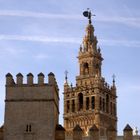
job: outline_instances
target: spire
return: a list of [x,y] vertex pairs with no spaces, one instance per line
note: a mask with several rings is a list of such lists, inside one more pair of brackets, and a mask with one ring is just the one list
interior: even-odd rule
[[95,76],[96,74],[100,76],[101,76],[101,66],[103,58],[102,57],[100,48],[97,48],[97,44],[98,42],[96,36],[94,34],[94,28],[91,21],[91,17],[93,16],[91,12],[91,10],[90,12],[88,8],[88,11],[84,11],[83,14],[84,16],[88,18],[89,22],[86,28],[86,33],[84,37],[83,36],[83,41],[81,46],[80,47],[78,59],[79,59],[80,69],[80,76],[83,75],[87,75],[85,76],[89,75],[87,76],[93,75]]
[[66,69],[65,74],[65,83],[67,84],[68,83],[67,78],[68,80],[68,71]]
[[133,131],[133,130],[129,124],[127,124],[123,131]]
[[115,84],[115,79],[116,77],[114,73],[112,77],[113,79],[113,87],[115,88],[116,87]]
[[68,71],[66,69],[65,74],[65,78],[64,87],[64,91],[67,91],[69,87],[68,80]]
[[[96,15],[93,15],[89,9],[88,10],[83,12],[83,15],[88,18],[89,22],[89,23],[86,28],[86,34],[84,38],[83,39],[83,51],[85,52],[89,51],[93,51],[93,50],[97,52],[97,46],[96,48],[97,43],[97,39],[95,35],[94,37],[94,28],[91,21],[91,17]],[[82,50],[81,46],[80,49],[81,50]]]

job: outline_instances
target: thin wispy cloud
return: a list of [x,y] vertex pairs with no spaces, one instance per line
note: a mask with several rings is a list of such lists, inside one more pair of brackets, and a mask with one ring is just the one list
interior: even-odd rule
[[59,14],[44,13],[39,12],[25,11],[10,10],[0,10],[0,16],[10,16],[25,17],[39,18],[43,18],[58,19],[78,19],[82,20],[83,19],[82,15],[73,15]]
[[97,21],[104,22],[110,22],[114,23],[112,22],[122,24],[135,27],[138,28],[140,28],[140,18],[138,17],[123,17],[119,16],[115,17],[111,16],[113,17],[105,16],[99,16],[98,18],[97,16]]
[[11,45],[8,43],[7,43],[3,45],[4,44],[0,42],[0,58],[2,59],[7,56],[10,57],[11,55],[13,59],[14,58],[21,56],[26,53],[26,49],[19,47]]
[[[32,42],[49,43],[68,43],[81,44],[82,42],[82,38],[66,37],[56,37],[40,36],[35,36],[19,35],[7,35],[1,34],[0,36],[0,40],[4,40],[19,41],[28,41]],[[136,40],[127,40],[115,39],[117,40],[113,39],[98,39],[99,41],[99,45],[102,44],[100,45],[107,46],[113,46],[117,47],[115,46],[128,47],[140,47],[140,41]]]
[[117,40],[113,39],[99,39],[100,44],[104,46],[116,46],[114,47],[118,46],[121,47],[119,46],[124,47],[135,47],[133,48],[137,47],[135,48],[140,48],[140,41],[136,40],[127,40],[115,39]]
[[42,59],[41,60],[49,58],[51,56],[49,56],[45,54],[36,54],[38,55],[34,56],[37,60],[40,59],[38,60]]
[[[45,13],[29,11],[13,10],[0,10],[0,16],[9,16],[18,17],[22,17],[29,18],[27,17],[34,18],[46,18],[53,19],[74,20],[84,20],[83,15],[82,17],[82,13],[81,15],[75,14],[76,15],[64,14],[59,14]],[[111,22],[123,24],[130,26],[134,26],[135,27],[140,28],[140,18],[138,17],[133,17],[135,16],[131,17],[130,16],[124,17],[120,16],[116,16],[110,15],[112,16],[102,15],[98,15],[95,19],[96,21],[103,22]]]
[[54,37],[40,36],[34,36],[20,35],[6,35],[2,34],[4,35],[0,35],[0,40],[10,40],[21,41],[25,41],[40,42],[44,42],[49,43],[49,42],[64,43],[75,43],[79,44],[81,41],[81,39],[79,38],[59,38],[61,37],[57,38],[59,37]]
[[123,96],[127,96],[125,94],[129,95],[128,94],[130,95],[137,94],[140,96],[139,94],[140,90],[140,86],[138,84],[134,83],[131,83],[127,84],[126,85],[124,84],[123,86],[119,86],[118,91],[124,93]]

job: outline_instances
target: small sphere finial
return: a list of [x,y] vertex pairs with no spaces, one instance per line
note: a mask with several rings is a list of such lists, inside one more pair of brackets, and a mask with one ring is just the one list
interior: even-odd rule
[[138,136],[138,129],[139,128],[135,127],[135,135]]
[[83,13],[84,16],[88,18],[89,22],[89,24],[93,23],[91,21],[91,16],[95,16],[96,15],[92,14],[90,9],[88,7],[86,12],[85,10]]

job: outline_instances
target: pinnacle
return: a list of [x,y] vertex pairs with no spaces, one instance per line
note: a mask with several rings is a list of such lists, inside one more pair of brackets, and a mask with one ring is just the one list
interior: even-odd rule
[[44,76],[44,74],[42,72],[37,75],[39,76]]
[[19,73],[15,76],[19,76],[23,77],[24,76],[20,73]]
[[6,76],[7,77],[12,77],[11,73],[7,73]]
[[93,131],[99,131],[99,130],[95,124],[88,130]]
[[47,75],[50,76],[54,76],[54,73],[51,72]]
[[128,123],[124,129],[124,131],[133,131],[133,130]]
[[63,125],[57,124],[56,126],[56,130],[65,131],[65,129],[61,126]]
[[77,124],[74,128],[73,131],[82,131],[81,127]]
[[27,74],[27,76],[32,76],[33,78],[33,74],[32,73],[28,73],[30,74]]

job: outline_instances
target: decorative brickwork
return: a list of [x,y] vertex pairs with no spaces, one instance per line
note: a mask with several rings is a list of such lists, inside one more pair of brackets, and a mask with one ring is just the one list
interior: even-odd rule
[[82,45],[80,46],[78,58],[79,62],[79,74],[76,78],[76,86],[74,87],[68,84],[67,78],[66,76],[66,81],[64,85],[64,126],[66,130],[67,135],[72,135],[72,131],[74,127],[78,124],[83,130],[84,135],[87,135],[89,130],[93,125],[94,124],[98,127],[100,134],[100,136],[106,136],[107,132],[107,128],[111,125],[116,129],[117,129],[117,122],[116,97],[117,99],[116,92],[115,82],[113,78],[113,83],[110,87],[106,82],[104,77],[102,77],[101,67],[103,59],[101,53],[101,51],[99,47],[97,47],[97,42],[98,42],[96,37],[94,34],[94,28],[90,21],[86,28],[86,35],[84,36]]

